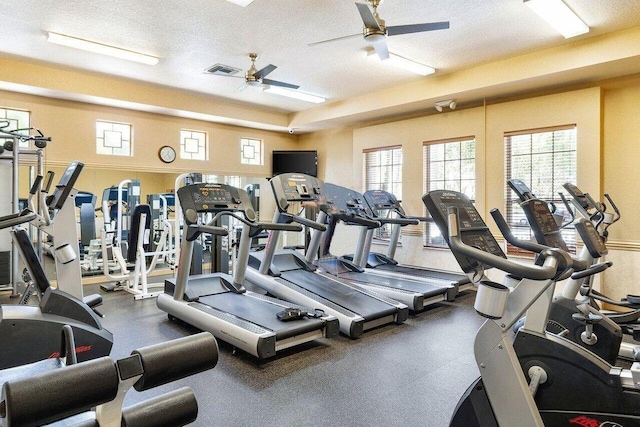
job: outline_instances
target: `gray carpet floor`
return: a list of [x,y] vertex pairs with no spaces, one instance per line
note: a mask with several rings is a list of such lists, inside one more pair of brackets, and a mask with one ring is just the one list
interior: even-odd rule
[[[199,401],[199,415],[195,426],[403,426],[412,425],[443,426],[447,424],[459,398],[478,373],[472,354],[474,336],[482,321],[473,308],[474,291],[461,295],[455,302],[438,304],[411,316],[404,324],[384,326],[365,333],[360,339],[353,340],[343,337],[321,340],[283,352],[273,359],[261,361],[220,341],[220,358],[215,369],[142,393],[130,391],[124,403],[128,405],[182,386],[191,386]],[[184,323],[169,321],[167,315],[156,307],[155,299],[135,301],[131,295],[123,292],[104,293],[103,325],[114,334],[113,358],[128,356],[133,349],[188,335],[198,331]],[[100,292],[98,285],[85,286],[85,294]]]

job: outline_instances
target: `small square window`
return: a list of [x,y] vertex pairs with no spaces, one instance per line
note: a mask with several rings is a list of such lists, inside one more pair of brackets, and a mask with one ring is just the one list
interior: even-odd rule
[[263,165],[262,144],[262,140],[245,138],[241,138],[241,164],[256,165]]
[[133,156],[132,137],[132,125],[123,123],[104,121],[96,121],[96,154],[123,156]]
[[182,129],[180,135],[180,158],[185,159],[206,161],[208,160],[208,156],[207,133],[203,131],[191,130]]

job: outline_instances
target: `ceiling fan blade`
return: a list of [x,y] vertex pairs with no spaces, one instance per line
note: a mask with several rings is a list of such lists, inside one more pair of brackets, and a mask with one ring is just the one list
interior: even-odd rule
[[444,22],[439,22],[419,24],[408,25],[392,26],[387,27],[387,35],[391,36],[396,35],[438,30],[447,29],[450,27],[448,20]]
[[234,92],[239,93],[244,91],[249,85],[245,82],[234,91]]
[[270,64],[255,73],[254,72],[254,76],[259,79],[263,78],[264,77],[273,71],[278,67],[272,64]]
[[380,29],[380,25],[375,18],[368,5],[360,3],[355,3],[357,7],[366,28],[375,28]]
[[298,89],[300,87],[297,85],[291,84],[277,81],[268,79],[263,79],[261,83],[270,85],[274,86],[277,86],[294,89]]
[[350,38],[358,37],[362,37],[362,33],[358,33],[356,34],[355,34],[344,36],[339,37],[331,39],[329,39],[317,42],[309,43],[308,46],[314,46],[320,44],[337,41],[340,40]]
[[382,40],[382,41],[375,43],[372,44],[377,55],[379,56],[380,60],[385,60],[390,58],[389,53],[387,45],[386,40]]

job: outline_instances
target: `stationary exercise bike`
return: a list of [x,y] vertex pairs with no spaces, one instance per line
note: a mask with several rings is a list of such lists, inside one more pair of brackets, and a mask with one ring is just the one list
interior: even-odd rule
[[0,342],[4,344],[0,349],[0,370],[59,356],[61,330],[65,324],[72,328],[75,339],[77,360],[82,361],[109,355],[113,342],[113,335],[102,327],[99,316],[84,302],[61,290],[52,288],[41,265],[27,231],[18,225],[35,219],[38,215],[28,210],[16,214],[0,217],[0,228],[16,227],[11,231],[11,236],[16,246],[39,295],[39,306],[23,305],[0,305]]
[[[616,311],[606,310],[607,317],[621,326],[624,332],[633,335],[635,340],[640,340],[640,295],[633,295],[629,294],[620,301],[609,297],[594,289],[592,281],[587,278],[583,280],[568,283],[567,292],[573,292],[586,303],[590,303],[595,308],[600,309],[600,304],[605,303],[612,307],[621,309]],[[572,198],[571,202],[579,215],[591,221],[594,225],[604,244],[608,239],[608,229],[611,225],[620,220],[621,214],[613,200],[607,193],[603,194],[614,213],[607,212],[607,205],[602,202],[597,202],[587,193],[583,193],[575,184],[566,183],[562,185]],[[581,255],[595,263],[598,259],[583,248]]]
[[[508,259],[471,202],[464,194],[452,191],[440,190],[423,195],[423,201],[463,270],[478,286],[474,307],[478,313],[487,319],[476,336],[474,352],[481,375],[467,390],[458,404],[451,420],[451,426],[566,426],[581,425],[640,426],[640,392],[636,385],[640,380],[640,363],[634,363],[630,370],[613,367],[601,358],[568,340],[545,331],[556,281],[567,277],[575,271],[587,268],[587,264],[558,249],[547,248],[541,251],[535,265],[518,264]],[[492,266],[508,273],[503,285],[485,277],[484,271]],[[525,325],[513,336],[512,327],[526,313]]]
[[[572,222],[585,245],[578,258],[591,265],[589,269],[583,272],[573,274],[566,284],[562,293],[554,296],[549,315],[548,331],[558,333],[593,352],[614,366],[618,357],[637,362],[640,358],[639,346],[622,341],[623,330],[617,323],[588,303],[586,299],[577,295],[581,283],[611,266],[611,262],[597,263],[593,262],[608,251],[603,240],[599,238],[597,229],[593,223],[583,217]],[[520,180],[512,179],[507,182],[520,199],[520,205],[530,225],[536,240],[539,244],[569,251],[547,202],[536,198],[526,184]],[[515,239],[507,224],[496,209],[491,212],[501,232],[508,242],[523,249],[536,252],[536,244],[530,249],[530,243]]]

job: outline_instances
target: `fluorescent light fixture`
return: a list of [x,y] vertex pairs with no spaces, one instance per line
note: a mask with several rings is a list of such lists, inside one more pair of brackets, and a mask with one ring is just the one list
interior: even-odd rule
[[111,46],[57,33],[49,32],[47,40],[49,42],[65,46],[119,58],[150,65],[156,65],[160,60],[156,57],[132,51]]
[[552,26],[566,38],[570,38],[576,36],[589,32],[589,27],[561,0],[524,0],[524,3]]
[[252,3],[255,0],[226,0],[232,3],[236,4],[240,6],[245,7]]
[[375,50],[368,50],[367,53],[367,57],[392,66],[424,76],[432,74],[436,71],[434,68],[410,60],[392,53],[389,53],[389,58],[383,61],[380,60],[378,55],[376,54]]
[[269,85],[271,86],[265,86],[264,91],[270,93],[288,97],[305,101],[315,103],[321,103],[325,102],[325,98],[319,96],[308,94],[294,90],[287,89],[282,87]]

